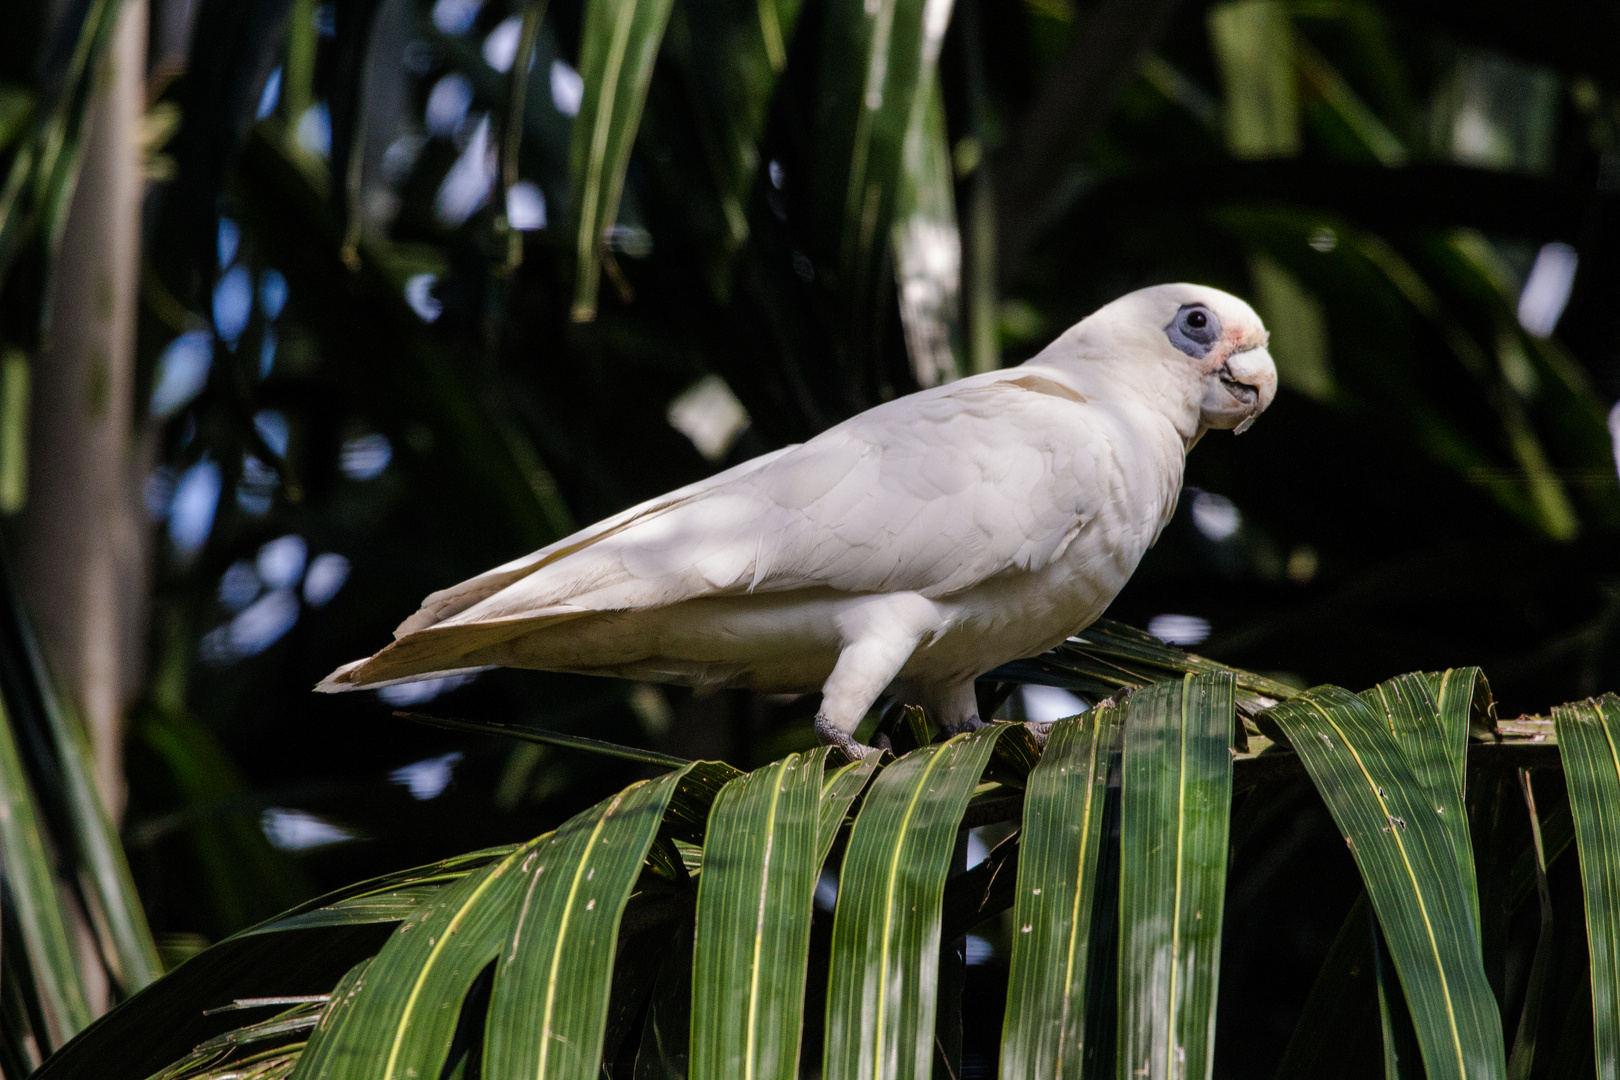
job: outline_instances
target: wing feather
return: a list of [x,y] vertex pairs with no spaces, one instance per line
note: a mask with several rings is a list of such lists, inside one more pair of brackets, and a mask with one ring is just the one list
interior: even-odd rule
[[395,639],[433,625],[460,613],[541,569],[633,524],[652,519],[662,512],[724,485],[747,473],[762,468],[798,447],[794,444],[750,460],[708,478],[632,507],[534,552],[443,590],[435,591],[425,598],[418,610],[399,625],[394,632]]
[[[472,623],[568,608],[627,610],[663,606],[702,596],[826,587],[852,592],[912,590],[940,598],[1010,570],[1034,570],[1046,565],[1101,504],[1108,482],[1095,474],[1099,456],[1084,449],[1101,438],[1093,409],[1084,399],[993,376],[972,379],[875,409],[795,447],[636,509],[448,592],[458,601],[433,623]],[[1047,387],[1062,377],[1055,374],[1038,381]]]
[[369,660],[333,673],[320,689],[336,690],[466,665],[469,657],[547,625],[606,612],[647,610],[702,597],[831,588],[851,593],[910,591],[945,598],[1005,572],[1040,569],[1062,554],[1119,487],[1109,414],[1070,387],[1061,371],[1024,369],[973,377],[880,406],[797,446],[788,447],[623,512],[521,559],[429,596],[396,633],[396,642]]

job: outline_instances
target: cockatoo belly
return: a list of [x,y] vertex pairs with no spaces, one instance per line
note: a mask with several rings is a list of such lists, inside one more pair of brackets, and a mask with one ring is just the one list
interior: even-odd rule
[[479,651],[466,659],[475,664],[541,668],[707,687],[735,686],[773,693],[806,693],[822,688],[849,642],[892,623],[897,635],[911,634],[917,643],[892,682],[925,686],[963,683],[1005,662],[1043,652],[1095,621],[1124,586],[1173,509],[1180,473],[1180,447],[1161,438],[1164,462],[1118,484],[1117,493],[1089,522],[1076,522],[1073,536],[1055,560],[1035,571],[1009,570],[958,593],[935,599],[913,592],[853,594],[826,588],[697,598],[657,611],[599,612],[541,628]]

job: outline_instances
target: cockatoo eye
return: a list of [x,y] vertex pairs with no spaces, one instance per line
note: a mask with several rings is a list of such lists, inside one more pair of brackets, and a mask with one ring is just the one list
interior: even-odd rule
[[1165,331],[1167,336],[1178,350],[1194,358],[1202,359],[1219,339],[1221,331],[1219,319],[1212,311],[1200,304],[1183,305]]

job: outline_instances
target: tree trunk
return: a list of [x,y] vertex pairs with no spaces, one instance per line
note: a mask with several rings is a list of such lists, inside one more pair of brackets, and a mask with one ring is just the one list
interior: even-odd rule
[[147,0],[124,0],[115,36],[96,83],[84,134],[80,172],[53,265],[44,338],[33,379],[27,501],[20,524],[19,564],[23,591],[60,684],[82,717],[95,753],[97,785],[115,821],[125,798],[121,750],[124,711],[137,686],[143,641],[148,569],[148,531],[140,501],[140,429],[135,420],[135,319],[141,269],[140,226],[143,193],[141,123],[145,108]]

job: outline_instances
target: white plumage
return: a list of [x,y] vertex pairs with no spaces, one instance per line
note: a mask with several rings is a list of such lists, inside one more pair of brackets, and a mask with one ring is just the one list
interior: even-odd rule
[[1098,310],[1021,367],[975,376],[879,405],[799,445],[787,447],[623,512],[521,559],[429,596],[380,653],[334,671],[317,689],[341,692],[496,664],[778,692],[824,691],[817,734],[855,756],[867,751],[852,734],[879,694],[891,688],[953,731],[978,724],[972,681],[1003,662],[1041,652],[1088,625],[1106,609],[1170,518],[1180,490],[1186,452],[1207,429],[1245,427],[1272,399],[1277,381],[1260,321],[1247,304],[1219,290],[1179,283],[1137,291]]

